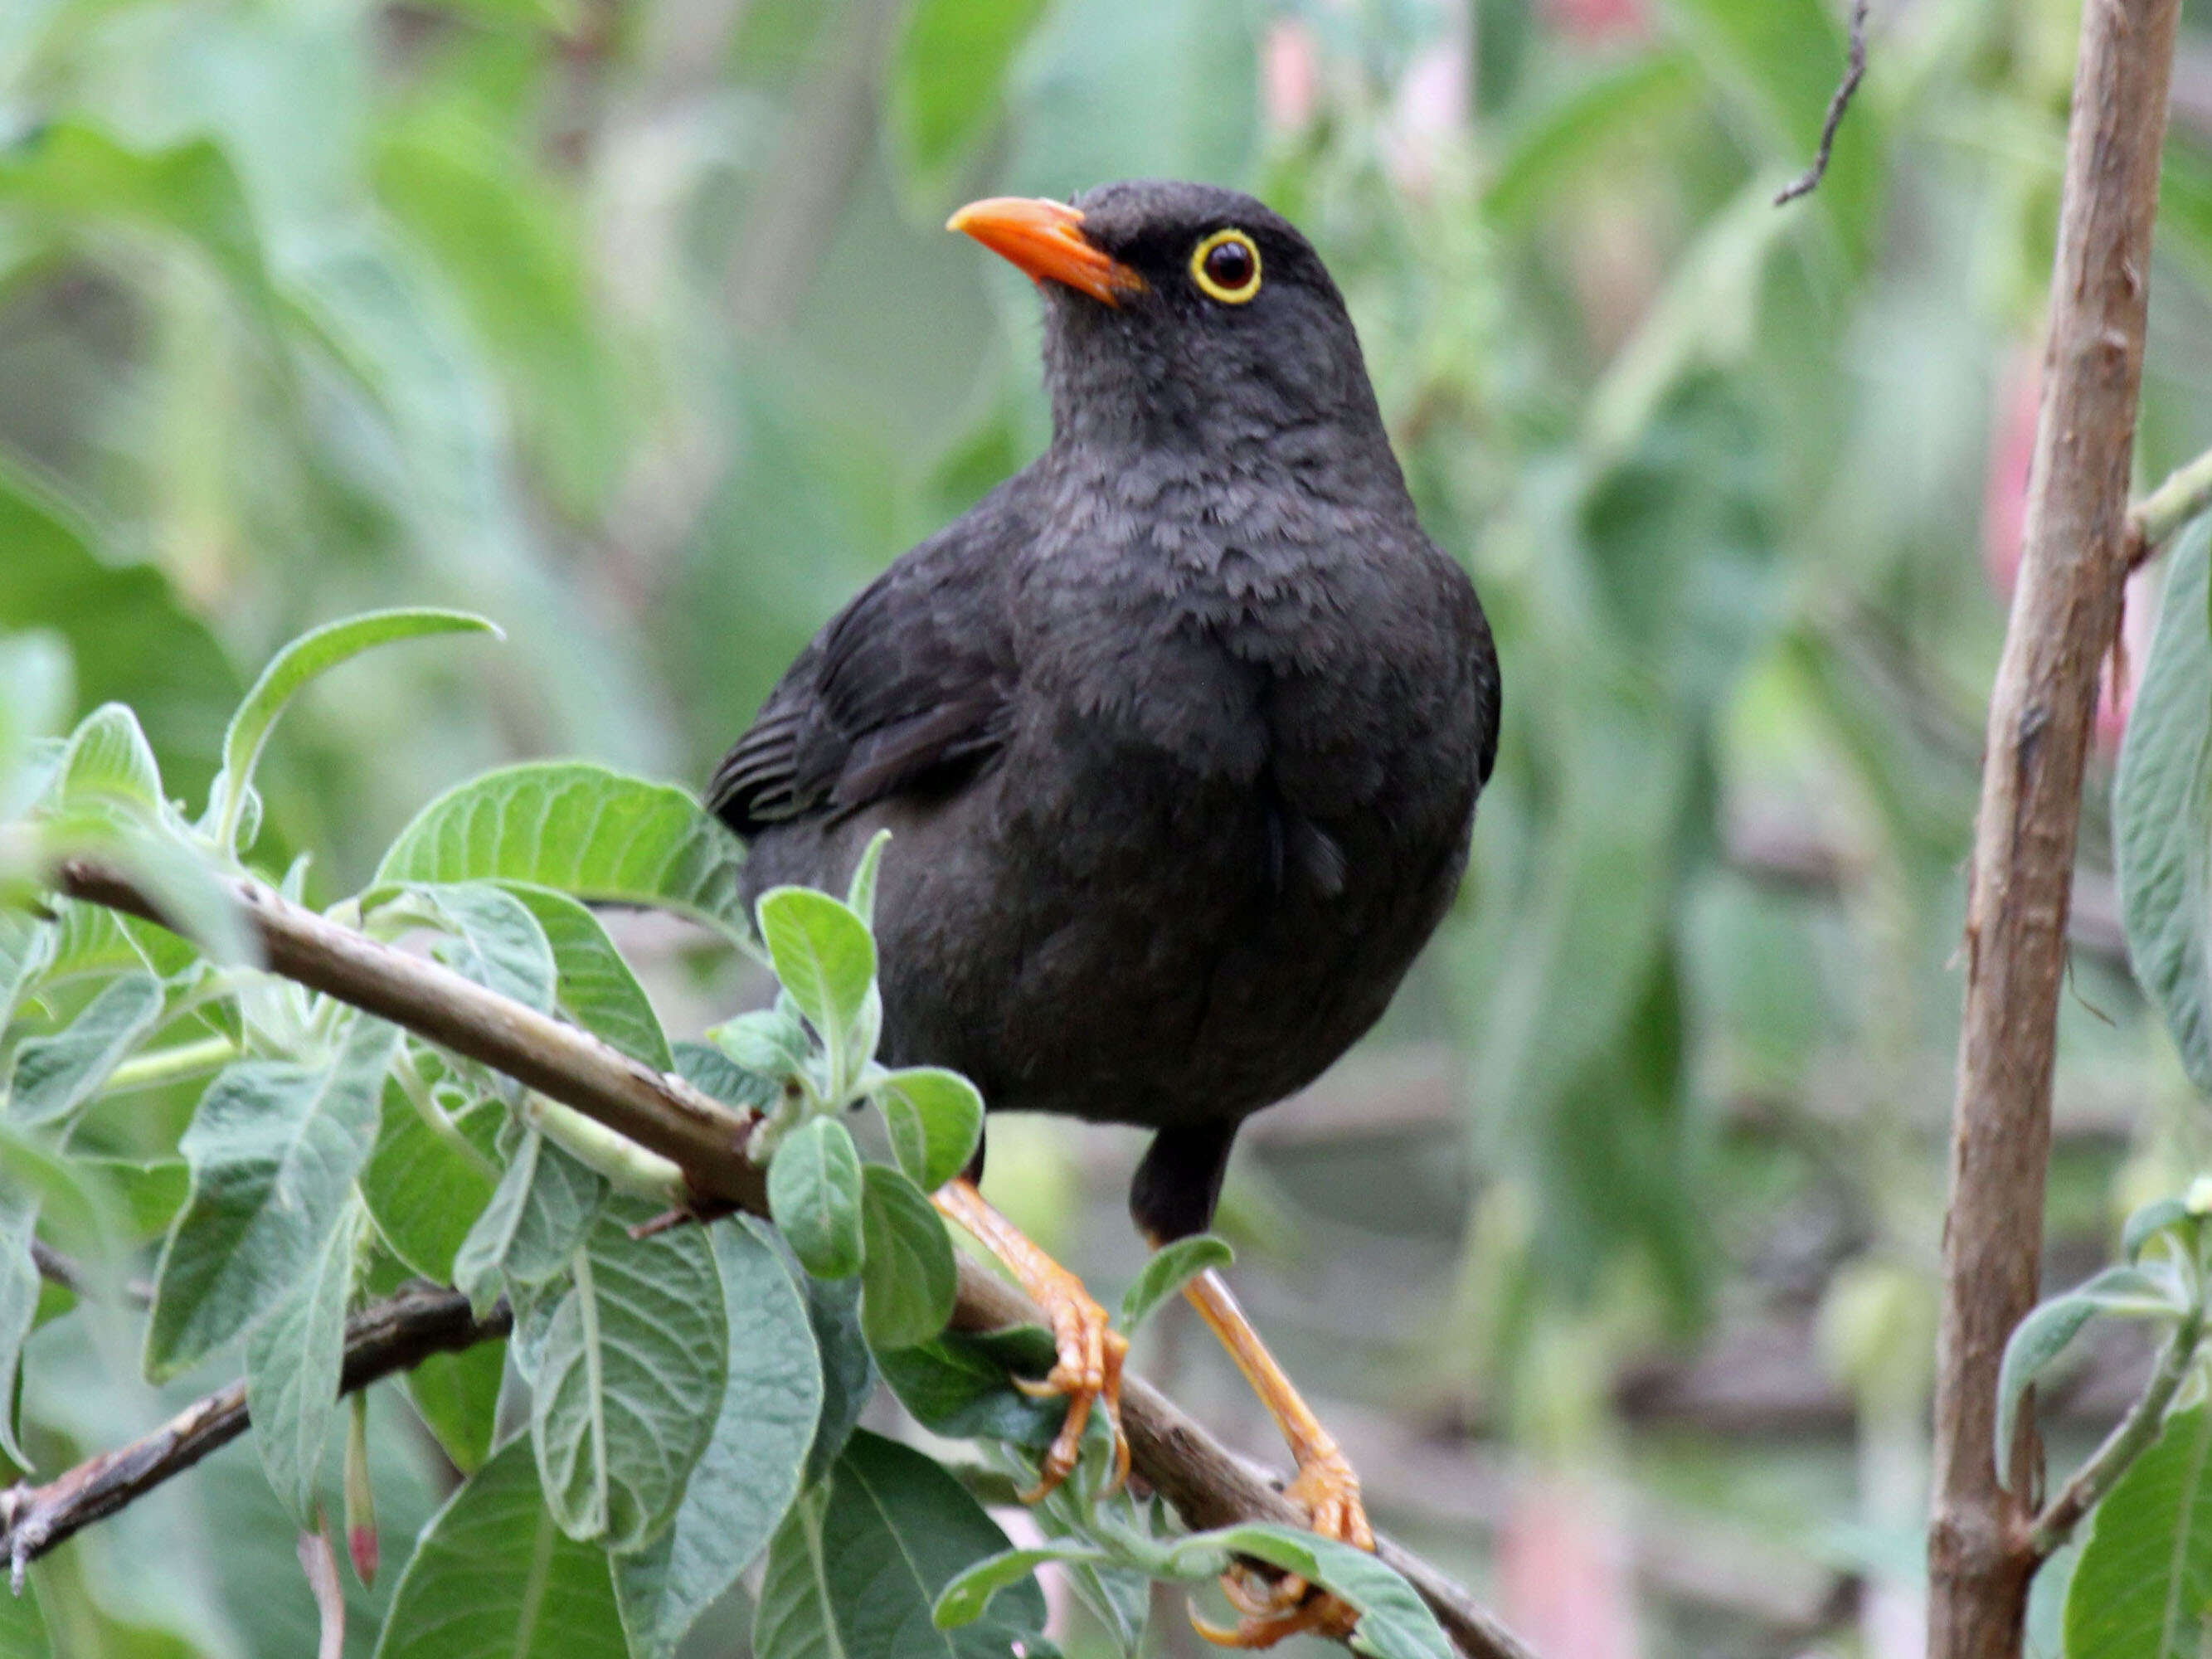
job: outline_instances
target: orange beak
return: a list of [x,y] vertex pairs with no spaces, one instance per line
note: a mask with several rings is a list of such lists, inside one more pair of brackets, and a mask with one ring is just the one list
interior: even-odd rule
[[948,230],[966,234],[1040,282],[1051,279],[1111,307],[1146,289],[1143,277],[1095,246],[1079,231],[1084,215],[1071,205],[1045,198],[996,198],[977,201],[959,210],[947,222]]

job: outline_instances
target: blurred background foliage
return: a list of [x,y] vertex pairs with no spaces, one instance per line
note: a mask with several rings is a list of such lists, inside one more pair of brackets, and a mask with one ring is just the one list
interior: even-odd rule
[[[316,848],[325,895],[357,885],[385,839],[441,787],[510,757],[574,753],[696,782],[811,631],[864,580],[1042,447],[1034,302],[1018,276],[939,228],[961,200],[1154,173],[1250,187],[1307,228],[1344,286],[1427,526],[1477,576],[1506,662],[1507,731],[1462,904],[1382,1029],[1315,1093],[1249,1131],[1224,1212],[1258,1316],[1366,1469],[1379,1521],[1483,1583],[1549,1659],[1649,1653],[1916,1652],[1924,1430],[1962,893],[1982,715],[2017,535],[2076,15],[2074,0],[1885,0],[1874,8],[1870,72],[1817,193],[1778,210],[1771,197],[1809,158],[1845,44],[1827,0],[8,0],[0,6],[0,629],[56,629],[73,647],[79,702],[133,702],[182,794],[198,798],[243,679],[306,625],[379,604],[464,605],[507,628],[504,649],[379,654],[313,694],[272,758],[262,862]],[[257,1475],[239,1452],[65,1552],[79,1654],[304,1652],[313,1615]],[[2103,1258],[2115,1214],[2199,1164],[2204,1126],[2118,951],[2101,788],[2093,787],[2061,1060],[2053,1279]],[[2178,68],[2141,453],[2147,482],[2212,441],[2212,35],[2200,14]],[[1109,1284],[1135,1266],[1118,1198],[1136,1143],[1115,1131],[994,1124],[994,1194]],[[74,1371],[34,1362],[31,1415],[88,1451],[151,1421],[150,1390],[88,1355]],[[1265,1450],[1266,1425],[1206,1347],[1165,1320],[1141,1359],[1215,1424]],[[688,1036],[742,995],[735,965],[683,937],[643,929],[672,1032]],[[2085,1441],[2128,1395],[2140,1358],[2120,1338],[2057,1387],[2057,1420]],[[2156,595],[2136,591],[2101,729],[2116,739]],[[441,1474],[431,1464],[388,1481],[387,1526],[411,1527]]]

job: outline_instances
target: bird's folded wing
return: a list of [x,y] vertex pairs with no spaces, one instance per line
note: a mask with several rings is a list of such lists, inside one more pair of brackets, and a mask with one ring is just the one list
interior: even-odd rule
[[742,836],[789,819],[849,811],[981,762],[1000,744],[1012,657],[994,565],[950,538],[921,547],[896,564],[828,624],[786,673],[750,728],[723,759],[708,786],[708,805]]

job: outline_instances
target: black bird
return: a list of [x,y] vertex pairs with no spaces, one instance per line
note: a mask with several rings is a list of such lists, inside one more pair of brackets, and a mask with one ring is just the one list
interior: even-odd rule
[[[1038,280],[1054,436],[1045,453],[866,587],[802,652],[712,779],[709,804],[750,844],[749,890],[788,882],[838,888],[877,830],[895,833],[876,901],[888,1060],[955,1066],[978,1084],[992,1109],[1052,1112],[1156,1129],[1130,1194],[1133,1216],[1155,1247],[1206,1228],[1241,1121],[1310,1082],[1376,1020],[1455,894],[1497,741],[1501,683],[1490,631],[1468,578],[1423,532],[1391,449],[1345,302],[1314,249],[1291,224],[1246,194],[1191,184],[1137,180],[1100,186],[1069,204],[1004,198],[972,204],[950,222]],[[1065,1477],[1093,1401],[1116,1419],[1121,1341],[1078,1281],[983,1204],[978,1164],[937,1200],[1004,1260],[1052,1317],[1060,1362],[1043,1387],[1071,1404],[1037,1496]],[[1190,1293],[1283,1427],[1300,1468],[1293,1490],[1321,1531],[1372,1547],[1354,1474],[1213,1274]],[[1342,1617],[1332,1602],[1263,1597],[1232,1586],[1245,1618],[1231,1638],[1250,1646]]]

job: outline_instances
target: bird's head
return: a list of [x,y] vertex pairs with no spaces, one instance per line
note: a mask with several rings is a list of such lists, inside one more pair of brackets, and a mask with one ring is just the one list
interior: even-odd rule
[[1179,182],[1138,180],[1100,185],[1070,202],[996,198],[965,206],[949,222],[1033,276],[1045,297],[1045,372],[1057,433],[1063,441],[1213,450],[1273,443],[1295,429],[1329,428],[1378,445],[1385,441],[1357,337],[1341,297],[1317,254],[1294,226],[1251,197],[1226,189]]

